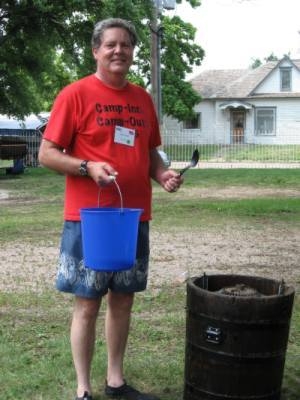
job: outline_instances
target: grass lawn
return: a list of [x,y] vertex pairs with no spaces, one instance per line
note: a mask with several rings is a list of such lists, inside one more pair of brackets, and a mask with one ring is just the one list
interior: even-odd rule
[[246,161],[251,162],[299,162],[300,158],[300,145],[272,145],[250,144],[241,144],[221,145],[205,144],[197,146],[194,144],[192,145],[164,145],[164,149],[171,161],[187,161],[195,148],[196,147],[200,150],[200,160],[205,161],[209,161],[242,162]]
[[[18,399],[49,400],[74,399],[75,376],[70,352],[69,337],[69,328],[72,309],[72,297],[47,289],[39,293],[28,291],[7,291],[3,288],[0,294],[0,356],[1,360],[0,375],[1,398],[8,400]],[[132,318],[132,332],[129,338],[128,349],[125,366],[127,380],[145,391],[152,391],[164,400],[182,400],[184,380],[185,346],[185,284],[176,286],[165,285],[151,289],[137,295]],[[28,169],[23,176],[8,178],[0,175],[0,190],[10,192],[12,201],[0,205],[0,246],[17,239],[26,243],[40,243],[46,240],[56,240],[60,236],[64,177],[42,169]],[[210,201],[206,199],[183,198],[179,201],[154,188],[154,228],[164,230],[175,224],[187,233],[192,225],[196,230],[196,216],[200,212],[204,226],[216,226],[221,229],[229,220],[250,225],[254,219],[264,221],[270,219],[286,225],[299,227],[300,215],[300,201],[292,197],[242,199],[241,201],[221,199]],[[299,170],[193,170],[186,173],[185,188],[206,187],[211,188],[233,186],[287,188],[300,189]],[[300,386],[300,299],[297,291],[291,325],[281,400],[299,400]],[[102,392],[106,367],[105,341],[103,327],[104,306],[97,324],[97,339],[92,371],[92,378],[95,390],[95,400],[104,399]],[[9,263],[3,266],[0,259],[0,268],[9,268]]]

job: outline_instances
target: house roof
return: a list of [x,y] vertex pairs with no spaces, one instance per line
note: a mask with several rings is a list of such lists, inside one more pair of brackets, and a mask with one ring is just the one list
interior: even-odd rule
[[[253,69],[208,70],[201,73],[190,81],[193,87],[204,99],[213,98],[227,99],[265,97],[300,97],[300,93],[292,93],[284,92],[268,94],[255,94],[254,91],[260,83],[262,83],[275,68],[287,58],[285,58],[279,61],[271,61],[264,64],[257,68]],[[300,60],[289,60],[296,68],[300,70]]]

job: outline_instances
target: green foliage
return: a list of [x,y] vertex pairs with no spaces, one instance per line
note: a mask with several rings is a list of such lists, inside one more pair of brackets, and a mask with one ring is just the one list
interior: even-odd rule
[[252,57],[252,62],[250,66],[251,69],[255,69],[261,66],[262,65],[262,61],[259,59],[258,58],[254,59]]
[[[114,0],[65,0],[58,2],[51,2],[44,0],[11,0],[0,4],[0,113],[22,117],[30,113],[49,110],[54,98],[59,90],[68,83],[92,72],[95,67],[90,46],[90,39],[93,27],[96,21],[109,17],[120,17],[134,21],[140,40],[137,50],[136,67],[128,78],[147,87],[150,83],[150,30],[149,26],[153,13],[153,0],[125,0],[121,2]],[[189,83],[183,82],[186,73],[191,71],[193,65],[199,65],[204,54],[201,48],[193,42],[195,34],[195,28],[176,17],[170,19],[162,17],[165,33],[162,52],[164,96],[163,101],[166,113],[182,119],[190,116],[191,110],[199,99]],[[200,1],[188,0],[192,7],[199,7]],[[172,96],[171,86],[174,90]]]
[[[200,65],[204,55],[204,51],[197,45],[194,42],[196,30],[191,24],[183,22],[177,15],[171,18],[167,17],[163,18],[164,35],[162,41],[162,88],[163,110],[165,114],[174,116],[180,120],[188,119],[193,117],[193,106],[201,101],[201,97],[196,93],[188,82],[184,81],[185,74],[192,72],[192,65]],[[178,43],[180,43],[180,51],[178,51]]]
[[[263,62],[258,58],[253,58],[251,63],[250,68],[253,69],[257,68],[263,64]],[[264,62],[266,63],[272,61],[279,61],[279,58],[272,52],[270,55],[264,58]],[[288,57],[290,56],[288,55],[287,55]]]
[[280,59],[275,55],[274,55],[273,51],[270,55],[264,58],[265,62],[273,61],[277,61]]
[[2,3],[0,10],[0,57],[1,61],[0,68],[1,85],[0,90],[0,113],[6,113],[12,115],[23,116],[28,113],[41,111],[47,101],[52,102],[54,96],[61,86],[69,82],[80,70],[83,45],[89,41],[94,21],[101,18],[102,5],[99,1],[86,1],[72,0],[57,2],[49,2],[45,0],[35,0],[31,1],[21,0]]

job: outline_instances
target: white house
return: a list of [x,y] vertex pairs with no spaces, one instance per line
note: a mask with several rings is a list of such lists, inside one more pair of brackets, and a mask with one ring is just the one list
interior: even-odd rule
[[164,130],[175,142],[177,134],[186,137],[186,142],[190,142],[202,144],[300,144],[300,60],[292,60],[285,56],[282,60],[269,62],[255,69],[223,70],[211,70],[205,71],[191,80],[192,87],[201,95],[202,100],[194,109],[196,116],[194,120],[181,123],[171,118],[164,118]]

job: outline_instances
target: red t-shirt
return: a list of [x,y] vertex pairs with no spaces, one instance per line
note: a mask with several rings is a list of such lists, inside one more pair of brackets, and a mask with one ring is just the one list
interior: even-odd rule
[[[52,108],[51,115],[44,134],[44,139],[51,141],[65,149],[66,153],[83,160],[101,161],[106,162],[113,166],[118,173],[117,181],[123,197],[124,207],[133,208],[140,208],[144,210],[141,220],[149,220],[151,216],[151,180],[149,174],[150,162],[149,151],[161,144],[158,122],[152,100],[149,94],[140,87],[130,83],[120,90],[106,86],[94,75],[90,75],[64,88],[57,97]],[[99,186],[89,177],[66,175],[66,187],[64,216],[65,220],[80,220],[80,207],[98,207],[98,194],[100,199],[100,206],[107,206],[120,207],[120,198],[117,188],[114,184],[102,188],[99,195]],[[115,132],[121,129],[118,127],[134,130],[134,142],[129,145],[123,142]]]

